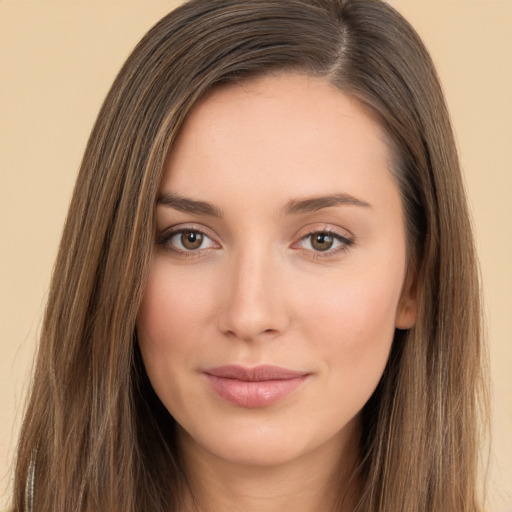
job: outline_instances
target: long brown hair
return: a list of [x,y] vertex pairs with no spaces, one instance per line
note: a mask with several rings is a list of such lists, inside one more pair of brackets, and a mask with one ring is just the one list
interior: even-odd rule
[[191,0],[164,18],[143,38],[120,71],[102,107],[87,146],[72,199],[53,276],[41,337],[33,384],[19,442],[12,510],[22,512],[33,503],[35,512],[59,512],[105,510],[149,512],[177,511],[187,484],[174,435],[174,421],[153,392],[144,369],[136,341],[135,322],[144,289],[154,242],[154,207],[165,159],[188,112],[199,98],[217,84],[269,73],[301,72],[322,78],[358,100],[383,126],[394,158],[393,172],[401,192],[406,219],[410,261],[416,271],[419,306],[418,321],[410,331],[397,331],[389,361],[379,386],[363,411],[363,431],[357,477],[362,481],[358,512],[480,512],[477,478],[478,458],[478,413],[486,403],[479,286],[474,245],[456,149],[443,94],[432,61],[414,30],[395,10],[378,0]]

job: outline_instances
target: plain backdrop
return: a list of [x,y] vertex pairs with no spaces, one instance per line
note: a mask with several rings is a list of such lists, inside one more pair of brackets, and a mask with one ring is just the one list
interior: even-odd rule
[[[53,263],[72,189],[86,141],[101,103],[112,81],[127,55],[147,29],[179,2],[170,0],[0,0],[0,364],[0,509],[5,506],[11,481],[12,460]],[[493,381],[493,436],[488,507],[490,512],[512,511],[512,94],[512,0],[393,0],[392,4],[415,26],[433,55],[446,93],[460,150],[475,225],[484,281]]]

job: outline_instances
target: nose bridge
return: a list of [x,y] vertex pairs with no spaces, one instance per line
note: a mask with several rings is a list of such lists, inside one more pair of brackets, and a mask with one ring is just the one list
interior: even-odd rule
[[220,316],[220,327],[222,331],[244,340],[252,340],[264,333],[269,334],[276,334],[284,330],[288,322],[285,304],[284,290],[279,285],[279,265],[277,260],[270,249],[261,243],[253,243],[236,251],[229,263],[228,272],[226,279],[227,292]]

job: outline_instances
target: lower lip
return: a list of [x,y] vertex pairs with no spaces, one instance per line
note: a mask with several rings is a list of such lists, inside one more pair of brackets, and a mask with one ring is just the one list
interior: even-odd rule
[[296,390],[307,379],[306,375],[295,378],[274,380],[258,381],[246,381],[230,378],[217,377],[212,375],[206,374],[209,382],[214,391],[221,397],[232,404],[242,407],[249,408],[253,408],[264,407],[275,403],[284,398]]

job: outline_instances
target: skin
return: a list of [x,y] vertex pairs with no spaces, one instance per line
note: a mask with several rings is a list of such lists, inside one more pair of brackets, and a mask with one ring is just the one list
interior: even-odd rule
[[[333,497],[344,485],[347,491],[342,510],[349,510],[356,489],[346,481],[357,457],[361,410],[375,389],[386,365],[395,329],[412,327],[416,317],[416,300],[406,272],[407,250],[400,194],[390,170],[391,158],[379,125],[355,101],[324,81],[303,75],[281,75],[218,87],[194,107],[169,155],[160,189],[160,198],[176,195],[211,204],[222,217],[203,211],[185,211],[161,202],[157,205],[157,239],[149,279],[137,321],[138,337],[146,370],[157,395],[179,424],[179,438],[199,510],[294,511],[333,510]],[[308,373],[307,378],[293,393],[266,407],[250,408],[233,405],[214,392],[203,372],[206,368],[235,363],[247,367],[269,364]],[[289,207],[301,200],[342,194],[346,202],[310,205],[312,210]],[[204,236],[197,250],[184,245],[180,229]],[[314,236],[327,232],[334,234],[314,245]]]

